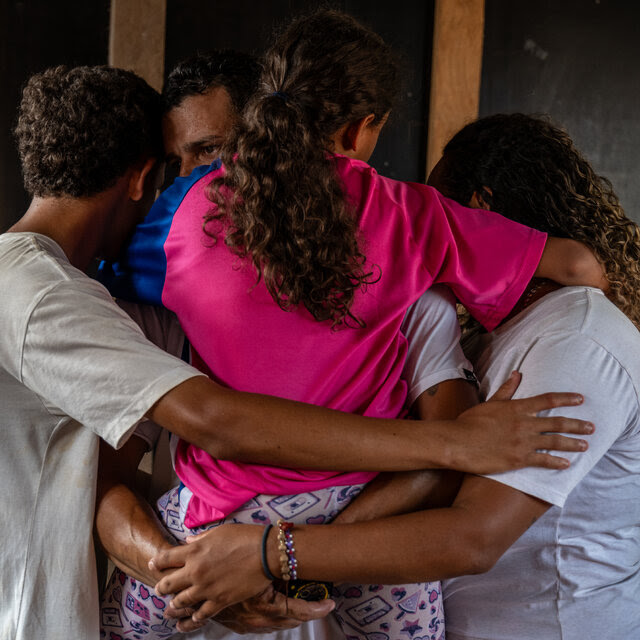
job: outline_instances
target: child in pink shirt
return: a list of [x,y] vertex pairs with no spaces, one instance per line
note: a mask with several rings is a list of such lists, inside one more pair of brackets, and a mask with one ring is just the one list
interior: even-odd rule
[[[161,288],[162,303],[176,313],[191,344],[195,363],[216,381],[231,388],[280,396],[364,415],[389,418],[403,415],[407,389],[401,376],[408,345],[400,329],[406,310],[435,282],[444,283],[489,331],[508,314],[534,275],[570,282],[570,274],[558,266],[557,254],[573,250],[581,258],[587,250],[568,241],[551,241],[545,250],[545,235],[485,211],[470,212],[426,185],[399,182],[380,176],[366,163],[391,108],[395,89],[395,66],[385,42],[347,16],[334,12],[322,12],[296,22],[283,34],[266,57],[261,89],[246,108],[245,121],[216,164],[177,181],[155,204],[148,219],[167,223],[161,246],[165,262]],[[306,471],[216,459],[186,442],[175,443],[174,467],[184,486],[159,500],[163,520],[180,538],[222,519],[261,523],[279,515],[300,522],[328,520],[377,473],[346,473],[327,465],[327,471]],[[341,620],[345,634],[358,638],[376,632],[393,639],[403,637],[409,613],[425,637],[441,639],[445,631],[438,583],[419,585],[342,589],[343,598],[353,596],[351,620]],[[114,640],[127,628],[143,637],[165,637],[172,632],[158,614],[166,603],[142,597],[149,589],[121,575],[113,579],[103,606],[120,624],[103,625],[105,636]],[[367,604],[375,590],[376,607],[370,612]],[[601,275],[593,258],[594,279]],[[122,606],[117,617],[112,610],[117,602]],[[307,511],[320,502],[325,508]]]

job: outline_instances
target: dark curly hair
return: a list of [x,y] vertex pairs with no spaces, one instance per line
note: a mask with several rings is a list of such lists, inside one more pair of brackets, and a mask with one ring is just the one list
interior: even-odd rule
[[575,147],[568,134],[552,124],[547,118],[516,114],[504,115],[500,114],[483,118],[464,127],[445,146],[441,163],[434,172],[435,184],[443,194],[467,205],[476,191],[491,209],[513,220],[555,236],[576,239],[590,247],[604,266],[610,285],[609,298],[640,328],[640,231],[637,225],[626,216],[609,181],[595,173],[591,166]]
[[210,220],[217,218],[227,223],[226,244],[239,256],[249,256],[272,297],[282,309],[289,310],[302,303],[317,321],[330,320],[333,327],[363,325],[350,311],[356,291],[376,280],[359,246],[357,216],[347,202],[329,153],[332,149],[331,137],[345,124],[357,121],[373,113],[378,124],[390,110],[397,90],[396,62],[389,48],[379,36],[343,13],[324,10],[296,20],[285,30],[266,54],[260,86],[244,111],[244,121],[221,151],[227,174],[212,183],[209,195],[219,209],[205,219],[205,231]]
[[199,53],[179,63],[168,75],[162,94],[165,113],[178,106],[186,97],[203,93],[214,87],[222,87],[228,92],[235,110],[240,114],[257,88],[262,67],[254,56],[242,52],[225,49]]
[[146,154],[161,158],[162,152],[160,127],[161,107],[159,94],[133,72],[104,66],[67,68],[59,66],[32,76],[24,88],[15,134],[22,167],[25,189],[34,196],[60,196],[83,197],[94,195],[112,186],[125,171]]

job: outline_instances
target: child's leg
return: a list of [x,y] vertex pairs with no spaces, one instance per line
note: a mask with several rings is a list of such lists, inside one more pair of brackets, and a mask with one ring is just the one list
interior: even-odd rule
[[341,584],[334,588],[334,594],[337,593],[335,615],[339,622],[347,639],[386,640],[444,640],[444,614],[440,582],[400,585],[369,585]]

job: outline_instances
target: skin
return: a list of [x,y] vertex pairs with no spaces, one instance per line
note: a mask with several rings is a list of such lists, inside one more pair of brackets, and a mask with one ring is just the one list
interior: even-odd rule
[[[185,588],[194,571],[200,577],[205,575],[207,566],[215,566],[217,575],[215,581],[212,575],[211,580],[215,582],[214,590],[208,592],[200,580],[199,587],[189,587],[186,592],[179,594],[175,600],[176,609],[175,614],[180,618],[185,612],[181,610],[183,606],[191,607],[204,600],[208,601],[193,617],[191,626],[182,626],[185,630],[198,625],[207,617],[230,605],[260,593],[264,594],[270,583],[263,577],[255,551],[260,541],[254,538],[262,532],[255,527],[241,528],[234,528],[233,534],[239,534],[227,548],[230,553],[223,553],[222,559],[216,545],[217,539],[206,534],[195,543],[179,550],[188,553],[188,563],[184,555],[174,556],[176,550],[168,550],[166,540],[160,532],[153,533],[153,529],[157,527],[136,505],[138,498],[128,489],[122,489],[123,485],[116,480],[111,487],[103,487],[101,491],[102,499],[98,506],[97,530],[104,547],[114,560],[125,569],[133,570],[134,574],[146,580],[149,576],[157,578],[162,571],[179,566],[184,568],[162,578],[159,584],[159,592],[166,593]],[[322,468],[327,468],[327,460],[331,460],[329,467],[337,469],[375,468],[380,469],[418,468],[449,466],[454,465],[443,465],[439,462],[421,463],[414,467],[411,463],[403,462],[401,467],[395,466],[396,461],[389,465],[389,452],[393,453],[394,449],[390,443],[385,443],[383,434],[389,431],[377,430],[380,437],[375,436],[371,439],[373,431],[355,430],[345,426],[348,432],[341,428],[342,434],[340,448],[343,452],[350,451],[358,451],[360,459],[357,464],[363,466],[354,466],[353,460],[336,453],[335,448],[331,454],[323,455],[315,448],[310,452],[306,442],[288,442],[290,451],[294,452],[295,462],[288,462],[292,458],[283,457],[278,447],[269,449],[269,444],[277,440],[277,432],[265,428],[241,435],[235,442],[236,449],[230,448],[222,449],[217,456],[226,459],[247,460],[285,466],[289,464],[309,468],[319,468],[315,465],[320,459]],[[373,113],[362,120],[347,124],[336,133],[333,139],[335,151],[351,157],[366,160],[370,156],[385,121],[374,122]],[[121,528],[122,535],[109,531],[110,527],[102,526],[101,511],[104,507],[106,514],[128,513],[137,515],[138,522],[132,524],[129,530]],[[414,576],[416,571],[421,572],[420,582],[432,571],[421,564],[411,569],[401,562],[394,565],[394,582],[407,581],[406,575]],[[332,441],[333,436],[325,423],[321,428],[318,421],[317,428],[306,418],[308,442],[315,438],[322,439],[325,443]],[[175,415],[170,402],[168,408],[162,400],[158,405],[158,415],[151,415],[155,420],[162,419],[176,427],[174,420],[180,416]],[[361,567],[347,564],[341,569],[335,567],[332,562],[332,567],[326,566],[322,570],[326,576],[333,571],[347,573],[351,570],[352,579],[358,580],[362,579]],[[250,574],[239,588],[237,578],[232,569],[239,561]],[[156,549],[164,549],[155,555],[155,562],[144,568],[143,559],[153,550],[154,544]],[[417,482],[423,489],[430,483],[423,480],[424,476],[407,477],[396,481]],[[372,507],[365,506],[360,517],[367,518],[376,517],[382,515]],[[406,443],[411,449],[422,451],[422,446],[416,442],[416,430],[412,429],[411,442]],[[428,437],[430,447],[437,446],[438,435],[433,429]],[[392,536],[397,534],[396,519],[391,518],[387,526]],[[143,538],[155,541],[148,547],[136,545],[136,538]],[[374,581],[386,581],[387,569],[381,568],[381,573],[377,573]],[[585,444],[572,439],[567,446],[584,448]],[[465,429],[464,438],[470,446],[472,434],[471,430]],[[518,423],[514,420],[511,426],[504,432],[503,437],[513,434],[512,426]],[[474,459],[478,460],[481,456],[481,448],[474,447]],[[273,558],[273,539],[270,539],[269,559],[271,564]],[[295,431],[295,419],[287,422],[291,429],[290,434]],[[543,409],[542,404],[535,408],[530,405],[529,410],[535,413]],[[546,448],[558,449],[559,442],[554,444],[548,442]],[[356,528],[353,540],[358,547],[360,542],[355,542],[360,535]],[[196,437],[207,440],[207,434],[201,431]],[[224,411],[220,412],[211,407],[214,415],[224,416]],[[309,556],[309,571],[307,575],[311,575],[313,562]],[[249,554],[243,551],[248,543],[252,550]],[[503,442],[500,437],[492,441],[493,445]],[[415,508],[415,504],[403,506],[404,510]],[[218,563],[209,563],[213,557],[221,559]],[[483,405],[484,409],[475,408],[470,411],[484,411],[488,405]],[[377,463],[372,462],[371,455],[378,456]],[[283,618],[279,609],[273,616]],[[450,425],[446,435],[451,438],[452,432]],[[380,461],[380,452],[385,452],[384,461]],[[210,556],[199,552],[205,547]],[[502,403],[505,409],[515,403]],[[517,532],[519,527],[512,527],[508,530]],[[372,449],[367,446],[366,442],[374,443]],[[227,528],[221,527],[216,530],[221,530],[228,533]],[[416,522],[418,532],[423,527]],[[353,557],[357,559],[361,555],[357,552]],[[105,522],[114,522],[108,516]],[[191,389],[186,389],[187,395],[191,394]],[[550,438],[558,438],[561,436],[546,436]],[[313,577],[317,578],[321,574],[315,573]],[[255,447],[252,438],[258,441]],[[412,514],[407,518],[414,518],[416,514]],[[442,510],[449,516],[449,510]],[[537,452],[535,456],[545,456]],[[454,513],[464,513],[458,509]],[[212,547],[207,546],[212,539]],[[441,510],[432,510],[431,514]],[[373,549],[367,549],[371,555]],[[203,596],[196,600],[196,595]],[[286,619],[283,624],[290,624]],[[365,500],[361,504],[368,505]],[[225,571],[225,567],[229,567],[229,571]],[[551,431],[550,425],[546,428]],[[267,407],[261,408],[268,411]]]
[[[548,504],[489,479],[466,475],[451,507],[438,508],[372,521],[355,522],[347,516],[343,525],[295,526],[295,543],[301,579],[391,584],[432,580],[488,571],[512,543],[548,509]],[[177,611],[203,603],[191,618],[196,624],[218,611],[231,595],[264,589],[265,583],[255,549],[259,548],[262,528],[249,525],[223,525],[190,540],[187,545],[162,552],[151,561],[155,570],[178,569],[162,578],[155,588],[161,594],[175,593],[172,604]],[[267,545],[269,568],[279,576],[279,554],[275,535],[270,535]],[[520,380],[515,375],[500,391],[494,401],[511,396]],[[381,507],[373,503],[363,509],[365,521],[377,517]],[[228,558],[234,569],[227,575],[222,564]],[[358,500],[352,507],[358,509]]]
[[179,105],[165,114],[162,125],[162,129],[167,165],[172,172],[182,177],[188,176],[195,167],[210,164],[218,155],[218,149],[233,126],[237,117],[229,94],[224,87],[219,86],[208,89],[205,93],[185,97]]
[[[607,292],[609,288],[609,283],[602,266],[595,257],[593,253],[582,244],[572,239],[548,237],[539,265],[534,274],[534,278],[548,279],[566,286],[586,284],[603,290]],[[433,169],[427,181],[428,185],[439,188],[446,169],[446,163],[441,158]],[[472,208],[490,209],[479,193],[474,193],[468,205]],[[439,189],[446,196],[446,189]],[[485,187],[490,195],[491,190]]]
[[48,236],[57,242],[66,254],[73,266],[85,271],[94,258],[115,259],[121,247],[132,232],[135,225],[143,219],[149,207],[149,195],[154,189],[157,178],[154,159],[147,159],[132,167],[116,181],[114,186],[94,196],[83,198],[59,197],[34,197],[25,215],[7,231],[12,232],[33,232]]
[[[387,515],[380,506],[389,503],[382,498],[394,495],[396,483],[411,483],[410,477],[399,474],[388,480],[388,487],[381,484],[344,514],[346,526],[311,529],[304,526],[296,537],[299,564],[304,568],[301,577],[339,581],[377,582],[392,583],[431,580],[488,570],[517,538],[548,509],[549,505],[535,498],[485,478],[466,476],[452,506],[376,521],[375,525],[351,524],[360,520],[371,520]],[[192,607],[204,601],[192,617],[195,625],[220,609],[221,601],[220,584],[199,565],[206,555],[211,563],[211,554],[220,540],[211,543],[208,532],[192,542],[194,546],[162,553],[152,560],[152,565],[165,570],[179,566],[183,568],[161,579],[156,588],[159,593],[178,593],[171,604],[176,608]],[[572,283],[577,273],[563,263],[569,255],[580,272],[579,279],[586,273],[603,287],[605,280],[600,265],[584,247],[572,241],[550,239],[535,277],[550,277]],[[336,150],[352,157],[371,152],[381,128],[374,130],[369,121],[353,124],[338,132],[334,140]],[[433,488],[420,473],[412,494],[416,500],[429,494]],[[277,572],[279,563],[274,535],[268,542],[270,570]],[[466,550],[463,555],[448,544],[452,532],[466,543],[460,546]],[[425,548],[417,562],[397,549]],[[255,588],[264,577],[254,573]],[[387,550],[383,558],[378,557],[380,547]],[[235,560],[249,563],[249,557]],[[327,550],[331,548],[331,558],[327,558]],[[216,568],[218,582],[220,568],[219,564]],[[373,147],[368,144],[373,139]]]
[[[135,472],[147,446],[141,439],[133,437],[117,452],[102,442],[96,530],[112,560],[130,575],[148,584],[155,584],[165,573],[148,566],[149,559],[160,552],[171,548],[174,544],[153,512],[135,490]],[[348,509],[338,516],[338,521],[343,523],[367,520],[411,511],[428,506],[440,506],[450,504],[459,486],[461,477],[457,472],[425,470],[395,474],[380,474]],[[294,627],[305,621],[326,616],[334,607],[333,601],[308,603],[300,600],[288,599],[268,586],[266,590],[255,598],[228,608],[216,616],[217,620],[237,632],[266,631]],[[438,385],[436,389],[423,393],[416,402],[413,410],[424,419],[453,419],[466,409],[475,405],[478,400],[475,388],[465,381],[451,380]],[[186,632],[202,626],[189,618],[195,611],[182,609],[168,612],[174,617],[183,618],[179,627]],[[122,521],[124,526],[113,528],[113,521]],[[403,491],[403,501],[398,501],[398,491]],[[129,507],[124,513],[123,504]]]

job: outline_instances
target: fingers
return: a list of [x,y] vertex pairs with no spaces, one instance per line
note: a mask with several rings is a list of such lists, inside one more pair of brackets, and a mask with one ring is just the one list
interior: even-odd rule
[[[181,571],[179,569],[165,576],[155,585],[154,589],[159,596],[164,596],[176,593],[188,588],[193,582],[186,571]],[[172,602],[172,606],[178,608],[186,606],[190,606],[199,602],[198,601],[180,602],[176,603]]]
[[185,563],[189,552],[188,546],[182,545],[161,551],[150,560],[148,565],[151,570],[163,571],[163,570],[182,567]]
[[[578,419],[559,416],[555,417],[545,417],[537,419],[537,429],[541,432],[569,433],[579,435],[590,435],[594,433],[595,427],[592,422]],[[557,447],[544,447],[560,450],[573,451],[581,449],[566,448],[562,445]],[[558,442],[567,444],[568,439],[560,438]],[[585,441],[579,441],[586,443]]]
[[217,614],[221,610],[219,606],[215,603],[211,601],[205,601],[192,616],[193,622],[197,624],[204,624],[207,619]]
[[280,593],[280,598],[271,603],[252,599],[249,611],[243,607],[240,611],[237,606],[227,608],[215,616],[216,621],[237,633],[267,633],[279,630],[292,629],[304,622],[325,617],[336,607],[334,601],[328,600],[313,602],[287,598]]
[[519,399],[510,401],[507,405],[514,411],[518,413],[525,413],[531,415],[535,415],[542,411],[565,406],[577,406],[583,403],[584,399],[581,394],[562,392],[551,392],[527,398]]
[[537,448],[541,449],[557,451],[578,452],[585,452],[588,448],[588,442],[581,439],[563,436],[559,434],[544,434],[540,436],[539,442],[542,444]]
[[188,544],[193,543],[204,537],[208,534],[208,531],[205,531],[195,535],[191,535],[187,536],[185,542]]
[[522,379],[522,375],[517,371],[513,371],[507,380],[505,381],[488,401],[505,400],[510,400],[517,389]]
[[246,616],[239,620],[234,617],[225,617],[224,612],[215,617],[216,622],[220,623],[232,631],[239,634],[254,633],[266,634],[281,630],[287,630],[295,628],[301,624],[299,621],[285,618],[273,618],[258,616]]
[[531,455],[528,461],[528,466],[545,468],[549,469],[562,470],[567,468],[570,466],[570,462],[565,458],[559,457],[548,453],[538,452]]
[[[177,609],[197,606],[203,599],[202,594],[196,591],[194,586],[179,591],[171,600],[171,606]],[[220,610],[223,607],[218,606],[214,613]]]
[[329,599],[318,601],[307,601],[299,599],[287,598],[288,607],[286,615],[290,618],[294,618],[299,622],[304,622],[325,617],[335,608],[335,602]]
[[198,622],[194,621],[191,617],[187,617],[179,620],[176,626],[177,631],[183,633],[187,633],[201,628],[206,625],[206,620]]
[[192,607],[188,607],[177,609],[170,604],[166,608],[163,613],[165,618],[179,619],[186,618],[190,618],[194,614],[196,609]]
[[[560,470],[565,469],[571,465],[568,459],[550,454],[547,451],[584,452],[588,449],[588,442],[578,438],[567,437],[556,433],[550,433],[548,434],[541,434],[537,441],[539,449],[547,450],[543,451],[538,450],[534,453],[530,455],[526,465]],[[566,428],[561,428],[562,431],[566,431]],[[565,421],[568,419],[559,419]]]

